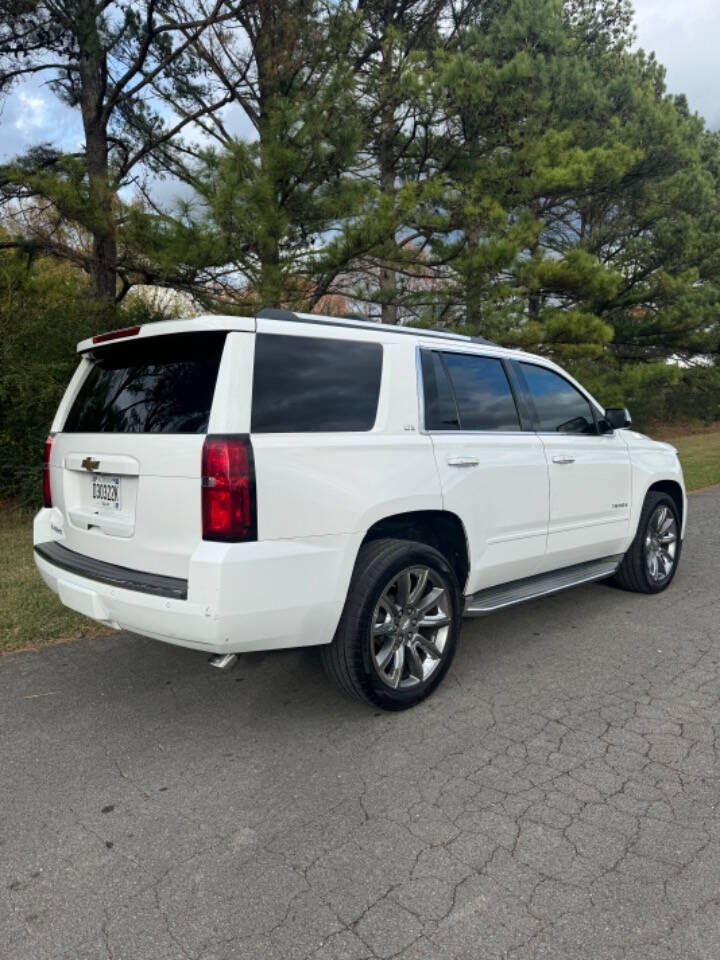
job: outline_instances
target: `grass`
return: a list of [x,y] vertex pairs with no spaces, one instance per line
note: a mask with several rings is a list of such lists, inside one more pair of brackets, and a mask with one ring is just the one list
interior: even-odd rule
[[709,427],[690,424],[682,428],[675,425],[663,426],[648,429],[649,435],[656,439],[663,440],[676,446],[683,468],[686,486],[688,491],[698,490],[711,485],[720,484],[720,430],[716,425]]
[[[32,554],[32,521],[30,516],[0,504],[0,653],[51,643],[101,632],[102,626],[63,607],[56,596],[43,583],[35,567]],[[678,448],[688,491],[720,483],[720,430],[716,425],[710,428],[694,425],[684,427],[659,425],[647,430],[651,437],[669,442]]]
[[79,615],[61,605],[56,595],[46,587],[35,567],[32,550],[32,517],[0,503],[0,653],[46,644],[99,632],[103,629],[101,625]]

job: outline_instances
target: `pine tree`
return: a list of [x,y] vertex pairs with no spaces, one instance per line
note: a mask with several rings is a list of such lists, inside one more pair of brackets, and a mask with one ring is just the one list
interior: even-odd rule
[[[124,249],[119,237],[126,212],[117,193],[138,176],[139,169],[175,145],[175,139],[186,126],[212,115],[230,99],[211,90],[191,49],[210,23],[227,22],[235,8],[225,0],[214,0],[208,7],[171,0],[149,0],[132,4],[94,0],[44,0],[30,4],[20,0],[2,0],[0,30],[0,94],[5,94],[21,79],[38,73],[49,77],[51,88],[58,98],[81,114],[84,136],[83,150],[76,154],[64,153],[51,144],[42,144],[0,171],[1,195],[16,215],[19,207],[53,209],[57,226],[69,223],[90,240],[89,247],[59,243],[53,232],[24,231],[21,217],[12,219],[14,237],[4,244],[31,245],[80,265],[91,274],[95,297],[112,301],[127,291],[134,269],[147,279],[151,267],[135,250]],[[118,291],[118,274],[123,282]]]
[[347,30],[351,27],[342,8],[333,9],[316,0],[256,0],[237,13],[244,39],[234,42],[221,27],[213,28],[195,45],[195,54],[224,86],[234,106],[242,112],[254,135],[244,139],[234,136],[219,122],[207,128],[214,142],[188,161],[169,165],[170,171],[193,187],[195,195],[186,215],[198,232],[213,238],[218,260],[236,273],[233,289],[224,289],[250,309],[265,305],[312,306],[328,292],[336,272],[348,258],[338,234],[362,197],[362,186],[347,175],[359,144],[360,128],[356,118],[351,63],[337,53],[347,47]]
[[380,303],[380,320],[392,324],[422,312],[437,271],[425,222],[439,195],[442,177],[437,147],[445,120],[436,96],[435,79],[438,59],[454,43],[474,7],[481,5],[481,0],[368,0],[357,4],[356,17],[358,26],[351,51],[357,75],[358,101],[364,120],[365,138],[358,174],[368,186],[366,210],[354,229],[364,232],[365,250],[356,263],[352,292],[372,303]]

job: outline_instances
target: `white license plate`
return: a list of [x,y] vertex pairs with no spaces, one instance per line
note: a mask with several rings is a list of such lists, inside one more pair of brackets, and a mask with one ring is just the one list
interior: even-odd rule
[[99,507],[105,511],[118,511],[121,509],[120,504],[120,478],[104,475],[96,475],[91,478],[91,496],[93,505]]

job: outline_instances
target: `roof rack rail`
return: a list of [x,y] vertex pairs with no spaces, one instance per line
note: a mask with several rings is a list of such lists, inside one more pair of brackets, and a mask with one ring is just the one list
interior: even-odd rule
[[430,329],[426,328],[384,324],[357,314],[343,317],[335,317],[326,315],[303,313],[297,313],[283,308],[263,307],[255,315],[255,319],[265,319],[338,326],[360,329],[372,328],[379,331],[433,337],[469,342],[472,338],[466,335],[452,332],[439,328]]
[[283,308],[265,307],[259,310],[255,315],[255,319],[266,319],[285,320],[296,321],[300,319],[297,314],[292,311]]
[[471,342],[478,343],[486,345],[495,346],[500,346],[495,342],[481,336],[472,336],[469,338]]

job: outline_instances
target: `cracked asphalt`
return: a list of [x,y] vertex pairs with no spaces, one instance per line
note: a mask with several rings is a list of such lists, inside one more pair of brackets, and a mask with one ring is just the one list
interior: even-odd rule
[[651,599],[596,584],[467,623],[454,668],[432,700],[402,715],[382,714],[345,698],[325,681],[315,650],[248,657],[228,675],[212,672],[198,655],[122,633],[0,659],[0,956],[5,960],[361,960],[365,958],[508,960],[716,960],[720,955],[720,589],[720,489],[693,495],[688,537],[678,577],[667,593]]

